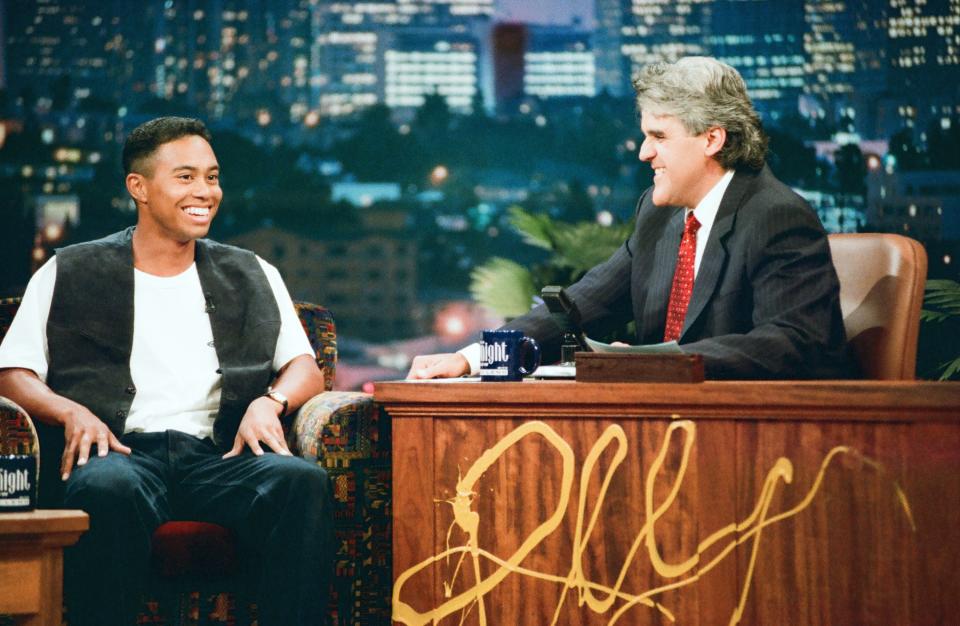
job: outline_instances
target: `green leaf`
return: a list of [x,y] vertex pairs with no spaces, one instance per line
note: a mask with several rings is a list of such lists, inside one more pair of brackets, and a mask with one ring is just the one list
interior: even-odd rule
[[921,309],[920,316],[921,321],[930,322],[942,322],[950,318],[950,314],[944,312],[928,310],[929,309]]
[[960,356],[952,361],[944,364],[941,366],[943,371],[939,379],[943,381],[951,379],[960,369]]
[[926,308],[921,311],[921,320],[935,322],[941,322],[952,317],[960,316],[960,284],[952,280],[942,279],[928,280],[925,289],[926,293],[924,301]]
[[593,267],[607,260],[628,237],[632,229],[632,223],[610,227],[605,227],[594,222],[583,222],[573,225],[565,225],[557,230],[555,238],[556,244],[556,257],[553,263],[570,267],[576,275],[581,275]]
[[504,317],[516,317],[529,311],[536,291],[530,271],[526,268],[510,260],[498,257],[494,257],[472,271],[470,290],[475,301]]
[[955,281],[947,279],[931,279],[926,282],[926,291],[952,291],[960,293],[960,284]]
[[554,236],[557,225],[547,214],[535,214],[528,212],[519,206],[511,206],[508,210],[508,223],[521,234],[524,242],[530,245],[548,250],[554,250]]

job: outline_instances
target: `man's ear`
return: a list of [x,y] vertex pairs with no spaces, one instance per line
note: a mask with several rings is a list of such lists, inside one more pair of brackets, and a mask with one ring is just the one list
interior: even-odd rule
[[706,131],[705,135],[707,139],[707,143],[705,149],[705,155],[709,157],[713,157],[722,149],[725,144],[726,136],[726,130],[721,127],[712,127]]
[[144,175],[132,172],[126,176],[125,183],[128,192],[136,203],[147,203],[147,194]]

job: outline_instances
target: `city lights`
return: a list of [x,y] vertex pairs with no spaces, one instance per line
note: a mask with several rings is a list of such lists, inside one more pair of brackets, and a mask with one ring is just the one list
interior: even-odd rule
[[449,175],[449,171],[444,165],[438,165],[434,167],[430,174],[430,180],[432,184],[436,185],[440,185],[447,179]]

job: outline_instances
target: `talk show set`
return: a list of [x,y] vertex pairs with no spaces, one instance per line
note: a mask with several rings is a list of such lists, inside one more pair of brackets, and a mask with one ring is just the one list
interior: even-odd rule
[[114,3],[0,0],[0,214],[5,217],[0,308],[0,626],[706,625],[942,625],[960,623],[960,398],[960,152],[960,6],[955,2],[658,0],[429,0],[339,3],[314,0]]

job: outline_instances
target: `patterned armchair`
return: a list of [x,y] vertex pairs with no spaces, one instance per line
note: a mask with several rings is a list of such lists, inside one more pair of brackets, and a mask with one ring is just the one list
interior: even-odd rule
[[[332,391],[337,358],[335,325],[331,313],[321,306],[299,302],[295,305],[325,374],[327,391],[308,401],[292,419],[287,433],[291,451],[326,467],[334,485],[337,552],[330,608],[331,623],[336,626],[390,623],[391,548],[391,513],[390,424],[365,393]],[[193,522],[170,522],[160,527],[154,537],[154,578],[138,619],[139,624],[192,626],[254,623],[257,607],[239,599],[245,597],[236,573],[238,557],[230,531],[216,525]],[[40,454],[36,433],[28,415],[14,403],[0,396],[0,454]],[[0,341],[6,333],[19,305],[19,299],[0,300]],[[58,459],[42,459],[42,463],[58,463]]]

